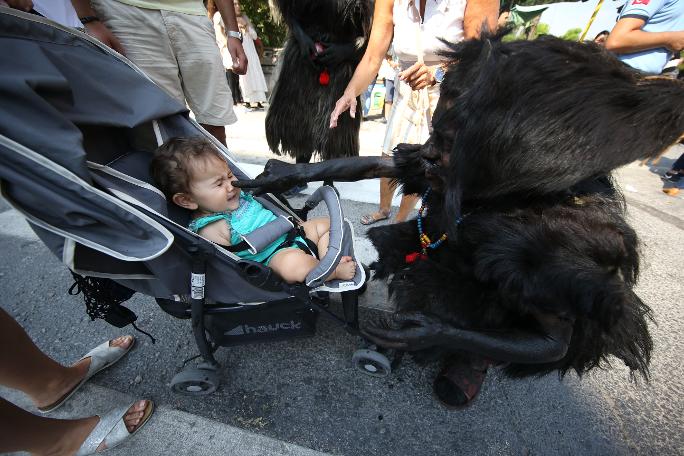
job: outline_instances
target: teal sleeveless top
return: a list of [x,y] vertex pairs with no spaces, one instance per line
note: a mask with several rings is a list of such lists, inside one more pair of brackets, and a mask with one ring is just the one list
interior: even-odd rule
[[[241,242],[241,235],[245,235],[250,233],[256,229],[276,219],[276,215],[266,208],[249,194],[240,192],[239,207],[233,211],[229,211],[221,212],[197,218],[190,222],[189,228],[192,232],[196,233],[205,226],[223,220],[228,224],[231,230],[231,246]],[[239,257],[258,262],[268,265],[271,258],[281,244],[286,240],[287,234],[284,234],[263,249],[254,255],[247,250],[236,252]],[[294,239],[301,242],[305,242],[299,235]]]

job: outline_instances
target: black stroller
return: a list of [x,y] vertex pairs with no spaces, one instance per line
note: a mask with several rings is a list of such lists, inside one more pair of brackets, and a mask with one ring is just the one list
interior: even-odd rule
[[[39,237],[75,274],[85,293],[89,313],[119,326],[134,322],[136,316],[119,304],[136,291],[156,298],[163,310],[176,317],[191,319],[194,336],[204,363],[176,374],[171,389],[186,394],[209,394],[219,386],[218,364],[213,355],[217,347],[313,335],[318,313],[326,314],[344,325],[351,334],[358,335],[358,295],[364,291],[367,269],[359,267],[352,281],[322,282],[343,255],[354,256],[352,225],[343,218],[339,198],[333,187],[323,186],[310,197],[303,208],[295,212],[285,200],[269,194],[258,200],[280,217],[266,230],[255,232],[244,240],[254,251],[294,228],[321,200],[326,203],[331,220],[330,250],[303,284],[287,284],[265,265],[243,259],[185,229],[190,213],[167,202],[162,193],[152,185],[147,171],[152,151],[171,137],[203,135],[213,141],[238,178],[249,178],[226,149],[189,117],[186,108],[173,99],[126,59],[86,35],[39,17],[0,7],[0,91],[3,100],[0,109],[0,188],[5,199],[24,216]],[[353,365],[373,376],[389,375],[391,363],[371,345],[353,353]],[[327,309],[321,294],[341,292],[343,313],[341,317]]]

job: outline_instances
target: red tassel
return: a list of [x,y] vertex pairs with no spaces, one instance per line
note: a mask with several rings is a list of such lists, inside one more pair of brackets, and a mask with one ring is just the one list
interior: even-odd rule
[[323,86],[327,86],[329,84],[330,80],[330,76],[326,68],[319,74],[319,84]]
[[408,264],[412,263],[419,260],[426,260],[428,256],[419,252],[413,252],[408,254],[405,257],[405,262]]

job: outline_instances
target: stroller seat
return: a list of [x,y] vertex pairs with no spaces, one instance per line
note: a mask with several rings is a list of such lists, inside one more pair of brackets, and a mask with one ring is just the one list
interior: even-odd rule
[[[154,84],[142,71],[95,39],[40,17],[5,8],[0,9],[0,89],[6,96],[0,109],[0,189],[7,202],[24,215],[39,238],[72,272],[154,297],[163,309],[176,317],[192,319],[192,330],[205,363],[173,379],[174,390],[190,394],[205,394],[214,390],[219,382],[214,351],[219,346],[308,335],[314,333],[316,316],[323,313],[339,322],[352,334],[358,335],[358,295],[363,291],[367,274],[361,266],[352,281],[322,281],[343,255],[354,256],[352,223],[344,219],[337,192],[331,187],[322,187],[308,199],[303,214],[323,200],[331,217],[331,246],[317,268],[308,275],[305,284],[286,284],[267,266],[246,260],[188,230],[189,212],[167,201],[151,181],[148,170],[153,150],[172,137],[202,135],[212,142],[239,179],[250,178],[226,149],[189,117],[187,109]],[[278,216],[280,229],[289,229],[300,216],[275,196],[268,194],[258,200]],[[320,292],[340,292],[343,316],[338,316],[319,302]],[[389,361],[373,359],[373,372],[390,373]],[[267,238],[248,239],[251,248],[257,249]]]

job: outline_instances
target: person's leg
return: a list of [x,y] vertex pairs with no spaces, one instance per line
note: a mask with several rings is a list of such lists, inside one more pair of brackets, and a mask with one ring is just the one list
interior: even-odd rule
[[224,144],[226,143],[225,126],[235,123],[237,119],[233,109],[232,96],[226,77],[219,49],[216,43],[213,25],[206,16],[197,16],[169,11],[161,11],[172,48],[176,58],[184,96],[197,121],[211,134]]
[[[319,264],[319,260],[303,251],[298,248],[287,248],[279,251],[272,257],[269,263],[269,267],[279,274],[287,283],[293,283],[304,282],[308,274]],[[355,273],[355,263],[352,258],[348,256],[343,256],[336,268],[325,280],[341,279],[342,280],[349,280],[353,278]]]
[[[393,186],[390,178],[380,178],[380,197],[379,208],[376,212],[362,216],[361,223],[365,225],[370,225],[379,221],[387,219],[389,217],[391,210],[391,204],[396,186]],[[382,154],[382,158],[391,160],[390,156],[384,153]]]
[[[52,404],[77,384],[86,374],[90,360],[83,360],[71,367],[65,367],[51,359],[39,350],[18,323],[0,307],[0,344],[3,348],[0,352],[0,384],[23,391],[39,406]],[[0,453],[15,451],[27,451],[37,454],[74,454],[99,421],[96,416],[77,420],[57,420],[36,416],[0,398]],[[133,432],[139,423],[146,404],[141,405],[137,402],[128,412],[125,418],[129,432]],[[119,338],[116,343],[132,343],[131,339]]]
[[[306,237],[317,245],[319,258],[323,258],[327,254],[330,240],[330,219],[326,217],[310,219],[302,224]],[[331,275],[327,277],[327,280],[336,279],[349,280],[353,278],[356,270],[356,264],[352,257],[348,256],[343,256],[335,270]]]
[[215,125],[211,125],[202,123],[201,126],[208,132],[223,144],[226,145],[226,131],[224,126],[220,125],[219,126]]
[[406,221],[411,214],[420,198],[418,195],[402,195],[399,209],[396,216],[394,219],[395,223]]

